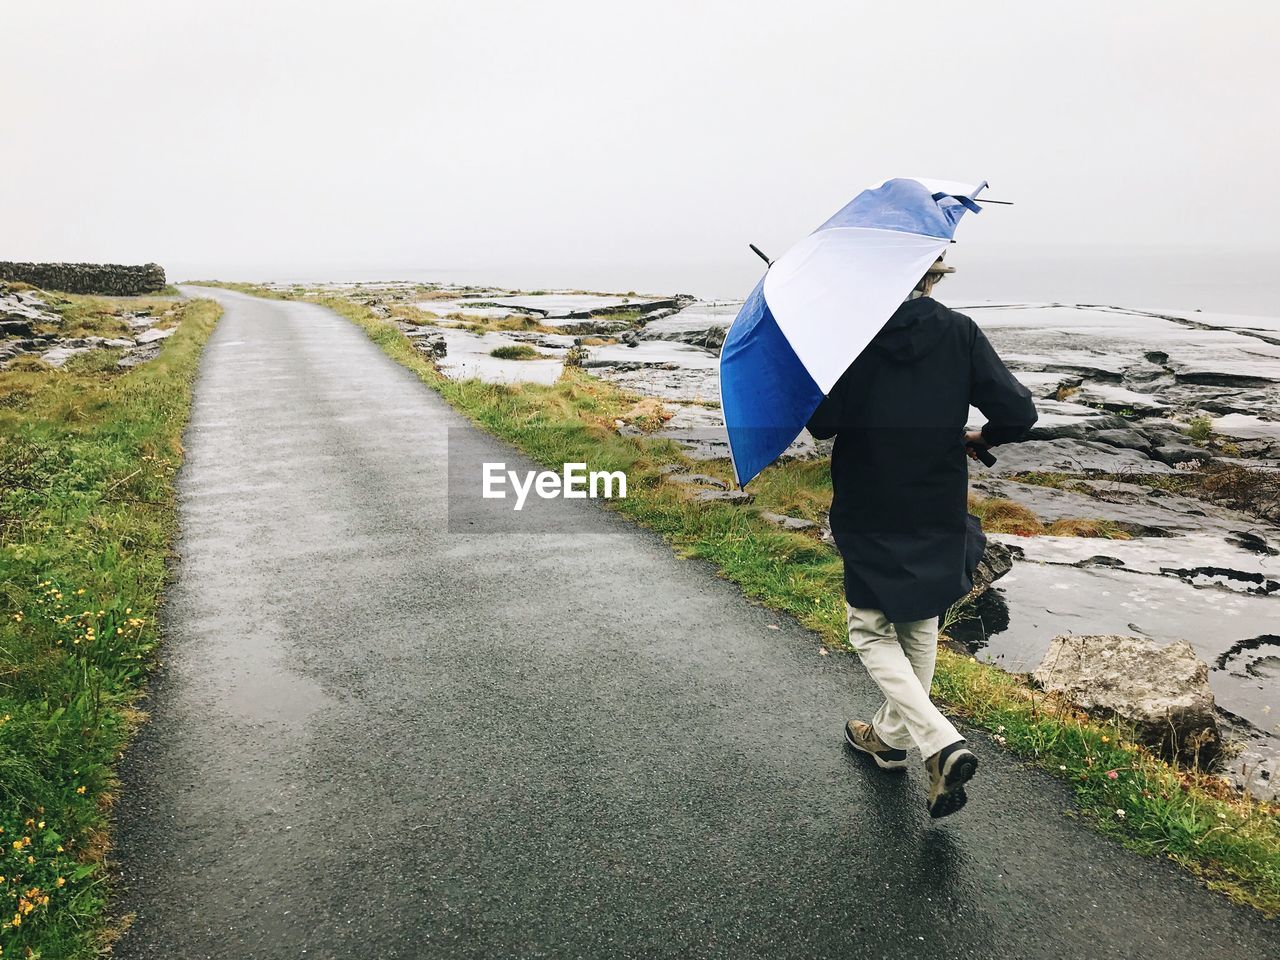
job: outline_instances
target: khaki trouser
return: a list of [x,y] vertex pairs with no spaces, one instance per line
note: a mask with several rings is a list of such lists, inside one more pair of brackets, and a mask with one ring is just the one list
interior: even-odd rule
[[929,695],[937,654],[938,618],[910,622],[890,623],[881,610],[847,606],[849,640],[886,700],[871,722],[881,741],[896,749],[908,749],[914,744],[926,759],[946,746],[963,739],[956,729],[931,701]]

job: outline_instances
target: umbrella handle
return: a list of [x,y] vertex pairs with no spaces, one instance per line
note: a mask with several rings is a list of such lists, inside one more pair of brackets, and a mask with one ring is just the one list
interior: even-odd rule
[[967,443],[966,447],[974,452],[977,457],[982,463],[988,467],[992,467],[997,463],[997,458],[990,452],[989,448],[983,445],[972,443]]

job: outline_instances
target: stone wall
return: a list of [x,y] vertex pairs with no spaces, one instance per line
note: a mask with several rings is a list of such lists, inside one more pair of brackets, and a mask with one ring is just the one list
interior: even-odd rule
[[166,278],[162,267],[154,263],[138,265],[74,263],[25,263],[0,261],[0,278],[24,282],[40,288],[80,294],[93,294],[127,296],[158,292],[165,286]]

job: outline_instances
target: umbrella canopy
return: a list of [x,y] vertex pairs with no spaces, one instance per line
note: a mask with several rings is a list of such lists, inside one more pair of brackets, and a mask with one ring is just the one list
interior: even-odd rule
[[727,334],[720,358],[721,405],[737,482],[744,486],[793,442],[825,395],[870,342],[950,242],[960,217],[968,210],[981,211],[974,199],[987,185],[898,178],[864,191],[771,265],[744,304]]

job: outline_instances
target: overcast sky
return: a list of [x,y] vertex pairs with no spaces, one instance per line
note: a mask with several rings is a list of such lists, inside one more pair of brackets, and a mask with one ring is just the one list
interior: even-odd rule
[[1280,91],[1279,6],[1259,3],[791,2],[566,2],[243,0],[7,0],[0,11],[2,123],[0,130],[0,259],[160,261],[176,276],[310,276],[431,269],[502,273],[517,264],[561,278],[593,266],[742,263],[747,240],[777,252],[813,228],[866,184],[894,174],[990,180],[992,196],[1018,202],[965,223],[961,243],[999,247],[1075,244],[1269,245],[1280,213],[1275,94]]

